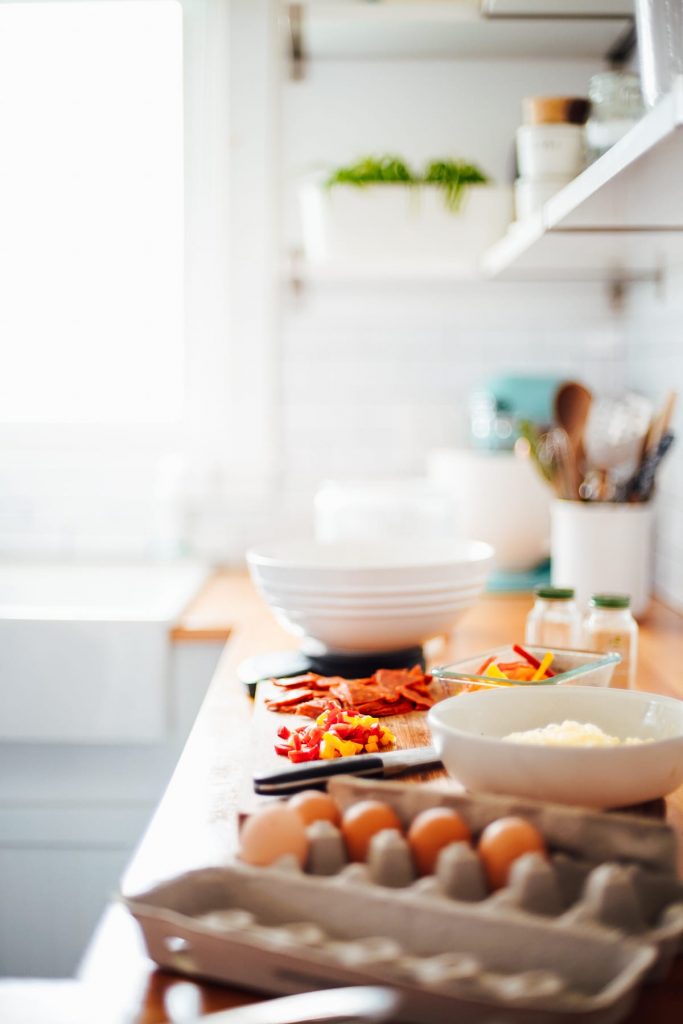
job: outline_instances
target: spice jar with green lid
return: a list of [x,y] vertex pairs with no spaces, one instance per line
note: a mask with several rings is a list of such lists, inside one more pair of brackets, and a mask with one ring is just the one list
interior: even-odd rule
[[526,620],[525,641],[533,645],[557,648],[575,648],[580,645],[581,633],[581,617],[575,601],[575,593],[573,589],[547,586],[539,586],[534,589],[535,603]]
[[637,662],[638,626],[630,611],[630,595],[612,594],[594,594],[589,603],[589,609],[584,625],[584,640],[588,649],[602,653],[618,653],[621,657],[621,661],[615,668],[611,683],[611,687],[624,688],[633,688],[635,684]]

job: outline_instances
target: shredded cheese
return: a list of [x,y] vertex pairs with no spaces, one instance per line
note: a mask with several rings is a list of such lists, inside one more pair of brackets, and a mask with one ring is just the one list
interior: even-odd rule
[[514,732],[504,737],[505,740],[516,743],[549,746],[613,747],[627,745],[637,745],[653,741],[631,737],[623,739],[608,734],[592,723],[581,723],[571,720],[566,720],[561,723],[551,723],[544,727],[520,732]]

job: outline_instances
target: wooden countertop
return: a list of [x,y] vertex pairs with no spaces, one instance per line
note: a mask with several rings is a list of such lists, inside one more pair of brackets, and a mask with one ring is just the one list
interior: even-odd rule
[[172,643],[213,642],[226,643],[230,635],[234,612],[231,599],[232,595],[231,581],[225,574],[218,572],[211,576],[199,593],[190,603],[171,630],[170,635]]
[[[237,678],[235,668],[244,657],[277,649],[294,648],[297,643],[277,625],[243,573],[225,573],[216,578],[197,606],[212,621],[232,624],[231,637],[184,751],[160,805],[133,858],[122,884],[125,892],[135,892],[173,874],[196,867],[220,863],[234,850],[237,836],[237,807],[248,757],[251,704]],[[152,1024],[168,1021],[163,1002],[165,990],[183,980],[157,970],[145,955],[137,925],[120,906],[113,905],[105,912],[79,972],[103,1009],[102,1021]],[[683,698],[683,617],[655,602],[647,620],[640,625],[640,687]],[[450,643],[435,655],[438,661],[472,654],[505,641],[523,637],[524,622],[531,603],[528,595],[490,595],[464,616]],[[669,1024],[680,1017],[683,1006],[683,956],[666,980],[644,990],[628,1023]],[[204,1013],[253,1001],[258,997],[246,992],[209,984],[198,986]],[[667,800],[667,815],[681,835],[683,853],[683,787]]]

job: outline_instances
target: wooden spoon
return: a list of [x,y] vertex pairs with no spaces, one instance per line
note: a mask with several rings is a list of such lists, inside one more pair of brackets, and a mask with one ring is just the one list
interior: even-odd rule
[[570,381],[561,385],[556,392],[554,403],[555,417],[558,423],[566,431],[569,446],[573,454],[573,479],[572,487],[574,499],[579,497],[579,489],[583,476],[585,457],[583,442],[583,437],[592,402],[592,393],[583,385],[577,382]]

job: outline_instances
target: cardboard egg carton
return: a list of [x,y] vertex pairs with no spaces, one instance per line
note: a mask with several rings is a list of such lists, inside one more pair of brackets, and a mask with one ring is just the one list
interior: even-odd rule
[[[678,948],[683,930],[683,887],[674,875],[672,831],[660,823],[499,798],[460,796],[435,787],[339,780],[329,788],[342,806],[373,796],[392,805],[406,827],[418,811],[436,804],[457,807],[476,835],[488,822],[511,812],[540,823],[551,853],[549,861],[531,853],[515,862],[506,888],[488,895],[476,853],[460,843],[441,852],[434,877],[416,879],[406,841],[395,832],[383,832],[373,838],[367,864],[348,864],[340,833],[326,821],[309,826],[309,857],[304,871],[289,857],[265,869],[239,863],[189,873],[125,901],[143,929],[150,955],[161,966],[262,991],[283,994],[333,985],[389,983],[403,994],[400,1020],[438,1024],[456,1014],[459,1022],[499,1021],[550,1022],[580,1018],[606,1024],[627,1016],[642,980],[665,967]],[[633,857],[627,847],[635,835],[639,838]]]
[[[512,867],[507,887],[489,894],[477,852],[461,843],[442,852],[435,877],[413,881],[415,891],[424,896],[445,893],[451,898],[475,902],[483,913],[543,916],[551,926],[601,931],[614,937],[655,946],[658,955],[650,972],[651,979],[664,976],[683,944],[683,882],[676,876],[677,844],[675,831],[664,822],[627,814],[607,813],[502,796],[460,793],[434,786],[361,780],[349,778],[333,780],[328,790],[343,810],[360,800],[379,799],[394,809],[406,831],[418,812],[432,806],[450,807],[462,816],[476,837],[489,823],[507,815],[519,816],[535,825],[544,837],[551,856],[547,859],[535,853],[520,858]],[[393,833],[392,840],[396,848],[401,839]],[[411,862],[406,848],[403,861]],[[370,855],[378,858],[379,849]]]

